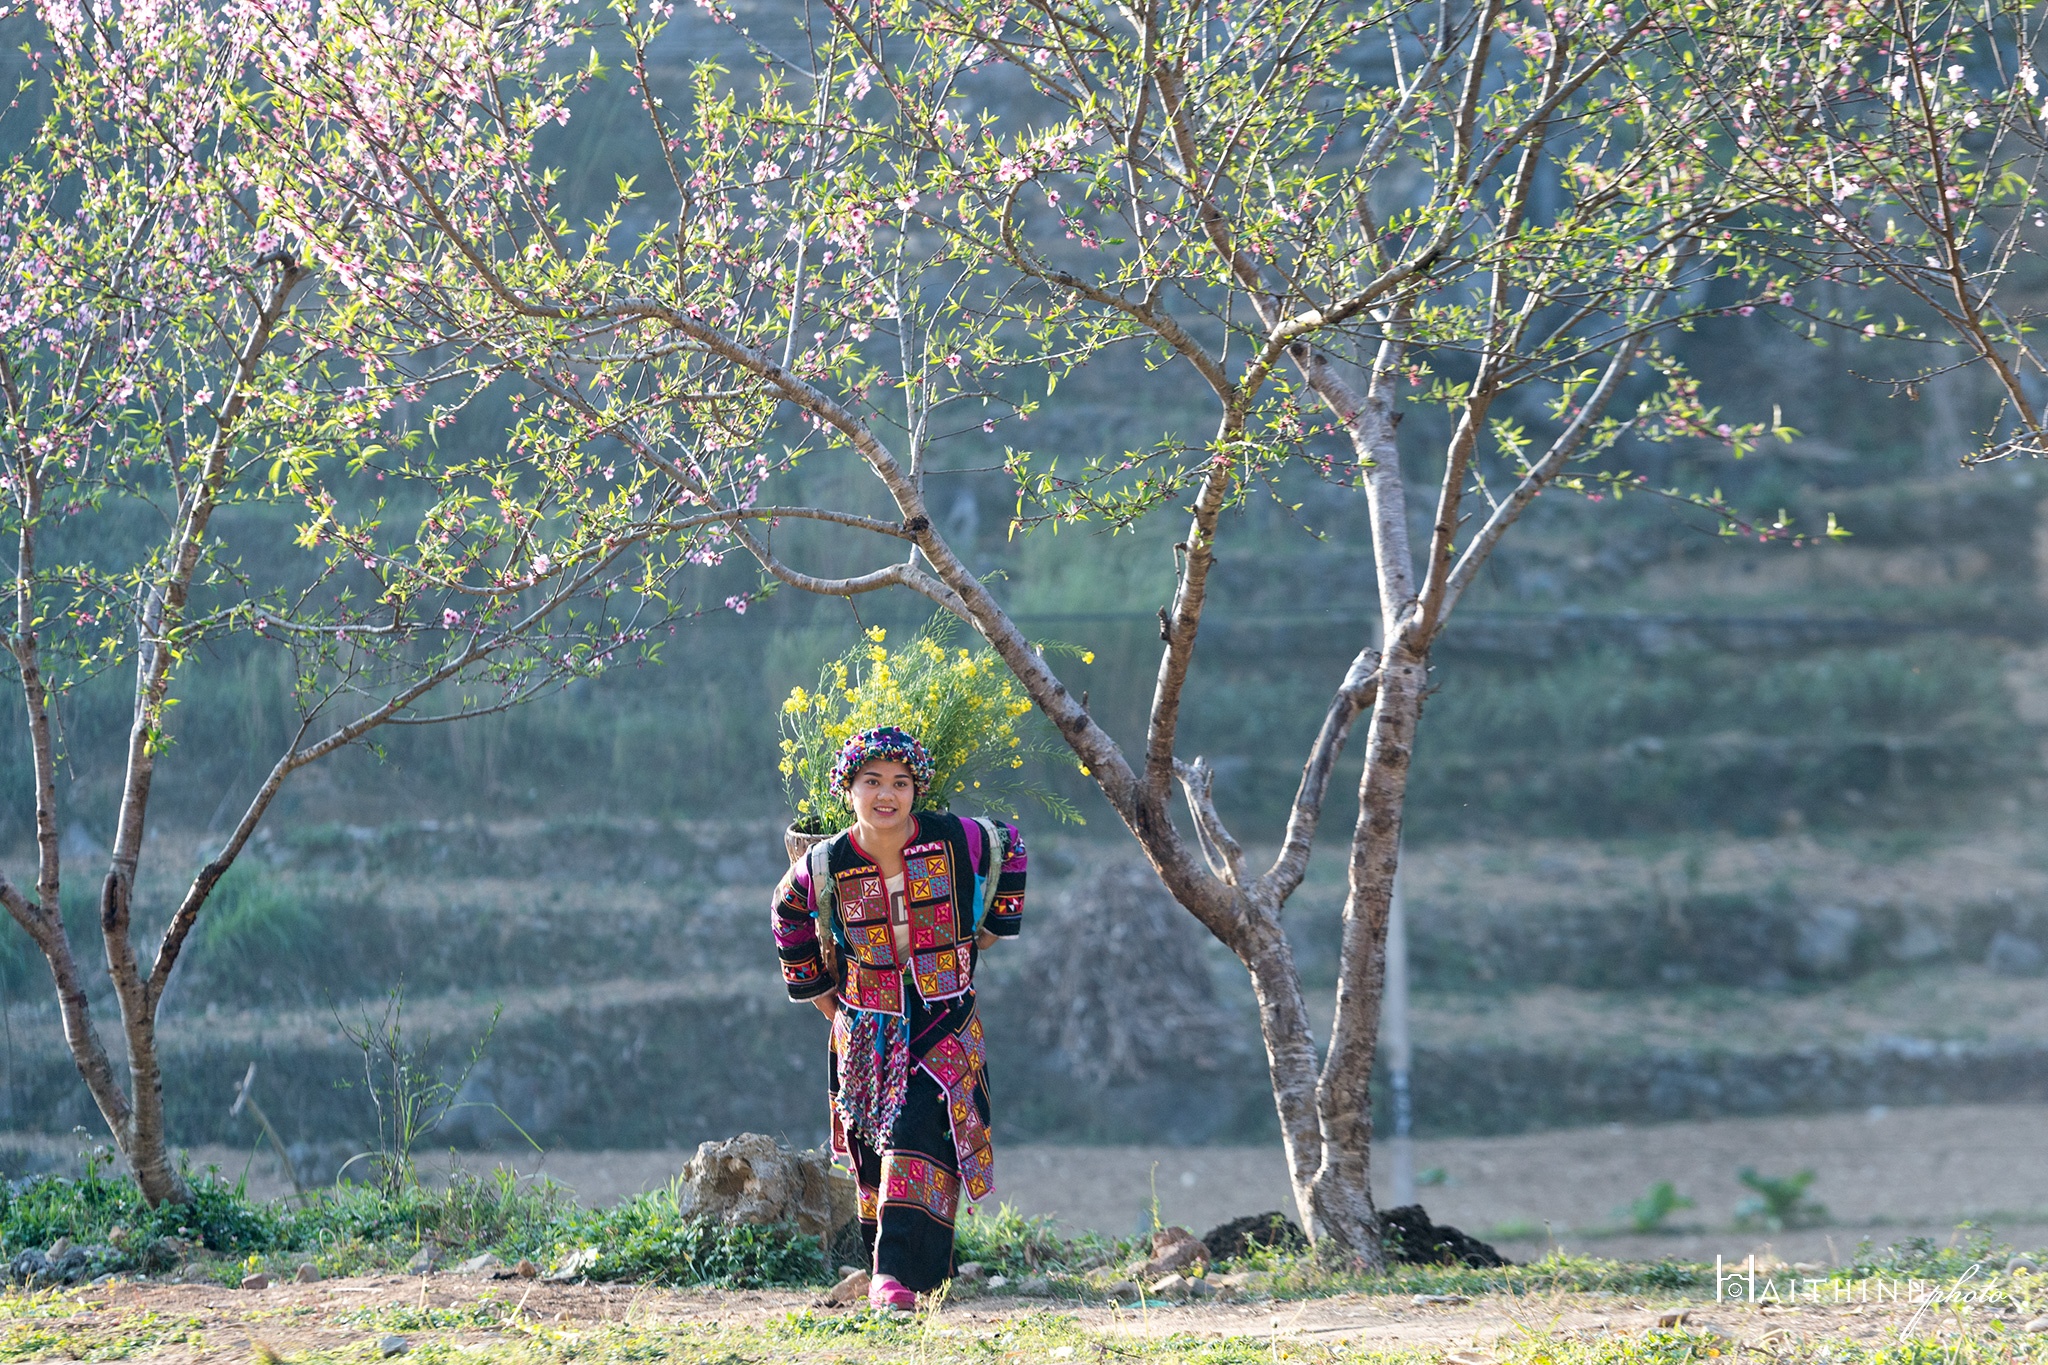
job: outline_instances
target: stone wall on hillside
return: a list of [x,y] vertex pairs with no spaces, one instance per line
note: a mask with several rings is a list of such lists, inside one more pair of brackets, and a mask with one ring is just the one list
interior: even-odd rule
[[[288,1138],[333,1165],[375,1133],[361,1058],[340,1029],[404,980],[408,1036],[452,1076],[485,1031],[496,1003],[506,1010],[452,1117],[429,1143],[516,1148],[524,1139],[572,1147],[682,1147],[748,1130],[814,1144],[825,1132],[823,1026],[814,1009],[788,1004],[769,960],[765,902],[776,864],[769,831],[589,822],[545,826],[336,828],[281,834],[252,869],[236,914],[265,930],[234,942],[204,938],[174,981],[163,1030],[170,1125],[180,1141],[250,1142],[254,1130],[227,1111],[250,1062],[258,1064],[257,1097]],[[1037,855],[1025,936],[986,959],[982,999],[1001,1137],[1113,1143],[1266,1142],[1276,1130],[1256,1021],[1242,970],[1128,857]],[[1563,899],[1599,886],[1531,873],[1518,884],[1557,901],[1506,907],[1436,892],[1411,899],[1411,960],[1434,1009],[1563,985],[1596,993],[1601,1010],[1626,1016],[1633,1002],[1742,986],[1763,1003],[1827,992],[1859,976],[1967,962],[2019,977],[2043,971],[2048,921],[2026,890],[1937,906],[1821,899],[1779,890]],[[1768,1030],[1735,1047],[1705,1029],[1696,1048],[1496,1030],[1484,1042],[1450,1047],[1420,1036],[1413,1082],[1420,1132],[1489,1133],[1557,1125],[2048,1096],[2048,1044],[2023,1029],[1975,1042],[1845,1038],[1786,1047]],[[46,1005],[14,1007],[0,1085],[0,1128],[58,1133],[98,1126]],[[1306,891],[1288,916],[1309,973],[1334,913]],[[448,865],[488,869],[488,876],[436,874]]]
[[[464,1090],[464,1107],[425,1145],[521,1149],[520,1129],[547,1148],[681,1148],[741,1131],[768,1132],[799,1146],[822,1141],[825,1121],[822,1035],[815,1013],[752,993],[598,1003],[505,1024]],[[2048,1047],[1895,1039],[1857,1047],[1592,1053],[1501,1047],[1416,1050],[1413,1078],[1417,1131],[1425,1135],[1498,1134],[1612,1121],[1644,1122],[1832,1111],[1870,1106],[2048,1101]],[[991,1010],[990,1053],[999,1140],[1193,1144],[1269,1142],[1277,1133],[1262,1064],[1247,1048],[1225,1058],[1161,1057],[1141,1075],[1089,1082],[1024,1046],[1014,1022]],[[362,1091],[362,1059],[340,1039],[259,1040],[187,1035],[165,1058],[170,1128],[179,1142],[253,1143],[256,1130],[228,1110],[250,1061],[259,1064],[255,1094],[289,1141],[331,1165],[373,1141],[374,1123]],[[53,1049],[17,1050],[5,1080],[5,1127],[41,1132],[98,1131],[98,1120],[68,1059]],[[433,1043],[443,1065],[457,1066],[473,1035],[448,1032]]]
[[1982,964],[2006,976],[2048,973],[2048,908],[2009,897],[1948,908],[1797,900],[1779,891],[1752,895],[1716,893],[1607,904],[1568,903],[1503,909],[1480,904],[1419,905],[1410,922],[1410,958],[1417,986],[1444,989],[1508,989],[1552,984],[1606,991],[1632,991],[1690,984],[1765,988],[1843,981],[1877,971],[1951,963]]

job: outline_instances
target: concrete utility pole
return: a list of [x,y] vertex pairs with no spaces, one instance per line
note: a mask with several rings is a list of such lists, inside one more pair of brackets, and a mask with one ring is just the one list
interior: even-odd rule
[[1409,1025],[1409,985],[1404,904],[1398,872],[1391,895],[1386,952],[1386,977],[1382,1026],[1387,1048],[1393,1108],[1393,1132],[1390,1144],[1391,1207],[1402,1207],[1416,1203],[1412,1149],[1412,1107],[1410,1085],[1412,1055]]

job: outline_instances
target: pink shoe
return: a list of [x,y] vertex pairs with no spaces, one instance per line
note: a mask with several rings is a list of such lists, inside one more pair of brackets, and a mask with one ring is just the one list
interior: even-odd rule
[[868,1296],[871,1306],[880,1309],[916,1311],[916,1295],[892,1275],[876,1275],[871,1279]]

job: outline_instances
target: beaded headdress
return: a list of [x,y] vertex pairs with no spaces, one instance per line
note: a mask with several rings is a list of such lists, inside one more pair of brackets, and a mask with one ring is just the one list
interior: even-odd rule
[[933,775],[933,765],[928,752],[917,739],[896,726],[883,726],[856,734],[844,744],[829,775],[834,790],[847,790],[862,767],[876,760],[896,761],[908,768],[914,784],[920,793],[929,789]]

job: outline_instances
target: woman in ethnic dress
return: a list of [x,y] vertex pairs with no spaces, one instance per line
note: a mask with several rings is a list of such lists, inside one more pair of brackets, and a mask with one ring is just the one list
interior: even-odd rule
[[[954,1226],[961,1193],[978,1202],[994,1188],[982,1027],[976,1012],[972,977],[981,951],[1019,932],[1026,872],[1026,849],[1014,825],[915,809],[929,787],[933,764],[920,742],[895,726],[858,733],[845,744],[832,769],[831,783],[847,795],[856,823],[794,866],[777,897],[773,916],[778,954],[791,999],[812,1002],[832,1023],[830,1081],[833,1150],[850,1161],[858,1182],[861,1231],[871,1251],[870,1303],[883,1308],[914,1309],[917,1293],[935,1289],[952,1275]],[[813,869],[823,869],[830,883],[819,896]]]

